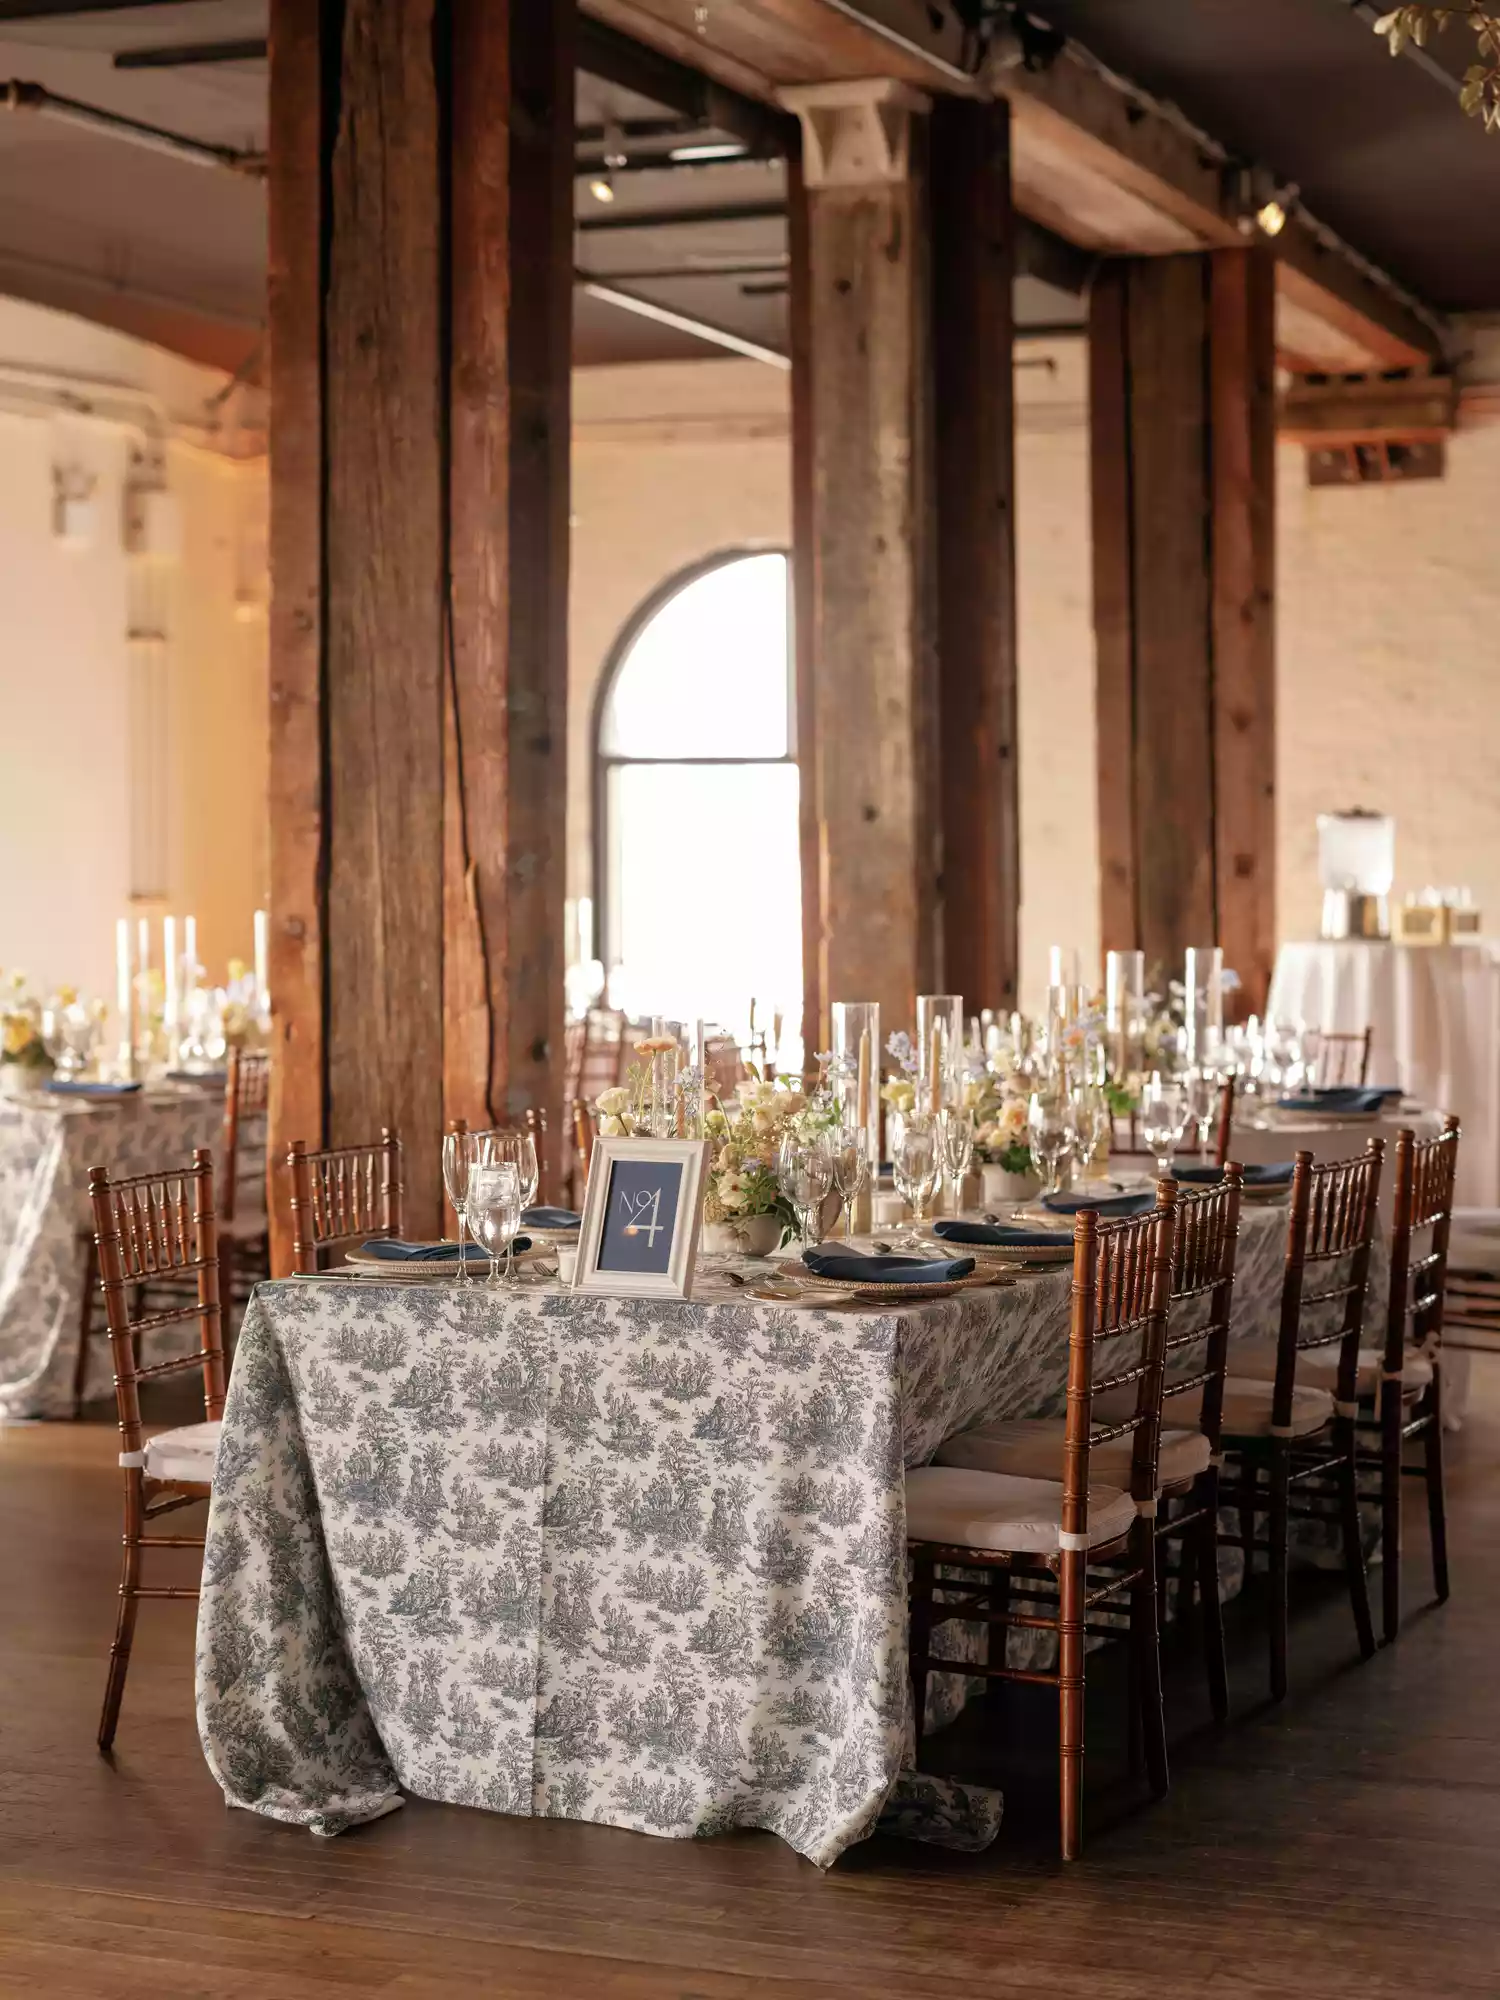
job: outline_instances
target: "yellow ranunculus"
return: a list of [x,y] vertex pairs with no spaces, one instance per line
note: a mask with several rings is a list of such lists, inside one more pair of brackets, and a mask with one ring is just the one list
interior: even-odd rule
[[26,1016],[17,1014],[5,1016],[4,1045],[5,1054],[12,1057],[18,1057],[32,1041],[34,1032],[32,1024]]

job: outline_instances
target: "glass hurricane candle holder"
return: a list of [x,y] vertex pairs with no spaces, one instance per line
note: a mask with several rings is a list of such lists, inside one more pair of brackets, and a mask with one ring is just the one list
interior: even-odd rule
[[922,995],[917,999],[918,1103],[934,1114],[946,1104],[961,1102],[964,1020],[962,995]]
[[840,1109],[841,1127],[865,1131],[871,1161],[880,1160],[880,1086],[882,1045],[879,1002],[834,1002],[831,1009],[833,1082]]

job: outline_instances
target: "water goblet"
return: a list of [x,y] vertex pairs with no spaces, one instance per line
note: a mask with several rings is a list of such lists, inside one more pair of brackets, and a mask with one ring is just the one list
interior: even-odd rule
[[464,1200],[468,1227],[475,1240],[486,1251],[490,1260],[489,1285],[500,1286],[501,1251],[505,1253],[505,1284],[513,1282],[514,1239],[519,1228],[521,1209],[521,1186],[518,1168],[511,1162],[493,1164],[471,1166]]
[[912,1116],[905,1119],[899,1139],[893,1150],[893,1168],[896,1190],[913,1212],[913,1220],[906,1236],[907,1247],[922,1248],[919,1232],[938,1177],[939,1162],[936,1132],[931,1120]]
[[1152,1072],[1143,1086],[1141,1102],[1141,1132],[1144,1143],[1155,1159],[1159,1177],[1169,1178],[1174,1154],[1183,1137],[1187,1119],[1187,1105],[1184,1091],[1176,1082],[1163,1079],[1158,1072]]
[[1062,1089],[1053,1089],[1033,1091],[1028,1105],[1028,1127],[1031,1153],[1044,1174],[1045,1193],[1056,1195],[1062,1186],[1062,1171],[1077,1140],[1071,1106]]
[[801,1244],[804,1251],[809,1247],[810,1223],[832,1184],[832,1162],[828,1151],[819,1139],[809,1142],[793,1137],[783,1140],[778,1159],[779,1175],[782,1187],[797,1214]]
[[844,1207],[846,1241],[852,1236],[852,1215],[856,1200],[868,1185],[871,1177],[871,1166],[868,1129],[862,1126],[846,1128],[837,1135],[838,1141],[833,1157],[834,1182]]
[[942,1171],[952,1189],[955,1213],[961,1206],[961,1188],[971,1168],[975,1137],[974,1121],[971,1112],[950,1108],[939,1112],[937,1120],[937,1136]]

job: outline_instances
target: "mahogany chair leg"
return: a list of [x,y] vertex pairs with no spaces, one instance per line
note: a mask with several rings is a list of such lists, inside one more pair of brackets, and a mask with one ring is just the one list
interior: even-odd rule
[[[1009,1613],[1011,1601],[1011,1572],[1007,1569],[990,1572],[989,1582],[991,1615],[1003,1617]],[[1004,1668],[1007,1662],[1009,1626],[992,1622],[988,1628],[987,1643],[987,1661],[990,1666]],[[1002,1683],[991,1681],[988,1691],[992,1703],[1002,1697]]]
[[1256,1502],[1259,1495],[1260,1465],[1253,1456],[1246,1452],[1239,1461],[1239,1482],[1242,1496],[1239,1507],[1240,1536],[1244,1554],[1244,1584],[1248,1585],[1254,1573],[1257,1514]]
[[1157,1584],[1158,1550],[1154,1520],[1141,1520],[1137,1529],[1138,1555],[1131,1556],[1143,1572],[1131,1587],[1130,1642],[1137,1663],[1136,1680],[1147,1776],[1154,1796],[1164,1796],[1170,1787],[1161,1664],[1161,1610]]
[[78,1339],[73,1381],[73,1419],[78,1421],[82,1412],[87,1380],[89,1341],[91,1331],[94,1297],[98,1282],[97,1247],[91,1235],[88,1240],[82,1301],[79,1314]]
[[1289,1455],[1285,1440],[1272,1440],[1269,1474],[1270,1489],[1268,1522],[1270,1603],[1269,1608],[1270,1680],[1272,1700],[1281,1701],[1287,1693],[1288,1673]]
[[1349,1586],[1361,1658],[1373,1657],[1376,1647],[1364,1555],[1359,1499],[1357,1454],[1352,1423],[1349,1427],[1347,1453],[1338,1470],[1341,1524],[1346,1576]]
[[1398,1637],[1401,1615],[1402,1493],[1402,1465],[1404,1456],[1403,1423],[1405,1415],[1399,1382],[1382,1382],[1380,1468],[1382,1555],[1382,1631],[1384,1643],[1390,1644]]
[[1430,1421],[1424,1436],[1424,1457],[1436,1602],[1446,1602],[1450,1593],[1447,1545],[1441,1381],[1441,1368],[1439,1363],[1435,1366],[1433,1382],[1425,1398]]
[[1075,1860],[1081,1851],[1082,1791],[1085,1712],[1084,1703],[1085,1591],[1086,1557],[1080,1552],[1068,1551],[1062,1555],[1059,1582],[1059,1732],[1061,1852],[1064,1861]]
[[909,1669],[911,1683],[914,1762],[918,1761],[924,1737],[931,1636],[934,1620],[935,1562],[929,1557],[918,1555],[913,1558],[913,1575],[910,1612]]
[[128,1669],[139,1602],[136,1592],[140,1571],[140,1551],[135,1531],[128,1521],[124,1545],[116,1634],[111,1649],[106,1690],[97,1739],[100,1752],[109,1752],[114,1740]]
[[1228,1720],[1229,1696],[1226,1651],[1219,1574],[1218,1513],[1218,1471],[1212,1468],[1201,1476],[1193,1496],[1193,1504],[1203,1506],[1204,1516],[1195,1534],[1205,1663],[1212,1713],[1218,1723]]

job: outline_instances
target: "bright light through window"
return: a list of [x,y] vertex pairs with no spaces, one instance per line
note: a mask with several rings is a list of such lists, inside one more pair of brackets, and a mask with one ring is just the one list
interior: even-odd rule
[[757,1001],[757,1027],[783,1013],[782,1065],[800,1062],[801,922],[797,768],[792,758],[787,559],[772,553],[729,559],[694,577],[666,599],[635,635],[617,667],[600,719],[604,944],[613,1002],[633,1015],[716,1022],[745,1036],[751,1000]]

